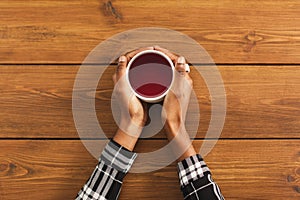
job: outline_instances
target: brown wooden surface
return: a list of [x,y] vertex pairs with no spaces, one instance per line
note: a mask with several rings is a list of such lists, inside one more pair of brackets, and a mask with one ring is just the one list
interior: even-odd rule
[[[220,66],[219,70],[223,78],[227,97],[227,114],[224,129],[221,138],[299,138],[300,128],[300,66]],[[0,137],[27,138],[41,137],[48,138],[78,138],[72,115],[72,90],[76,74],[79,68],[78,66],[41,66],[0,66],[0,87],[1,93],[0,102]],[[113,87],[111,77],[114,72],[114,67],[108,67],[99,83],[96,96],[96,106],[99,122],[108,137],[112,137],[117,128],[112,116],[110,104],[110,99]],[[198,97],[201,115],[200,126],[197,137],[203,138],[207,130],[210,117],[210,96],[203,80],[195,68],[191,74],[194,80],[195,93]],[[90,96],[90,89],[86,88],[86,97]],[[161,133],[155,137],[165,137]],[[196,120],[189,123],[198,123]],[[190,111],[195,107],[191,106]],[[205,67],[208,71],[210,67]]]
[[[0,152],[0,196],[7,200],[12,200],[19,199],[20,195],[23,199],[74,199],[74,196],[85,182],[94,168],[97,162],[85,149],[80,141],[58,141],[54,140],[38,141],[20,141],[9,140],[1,142],[0,147],[6,150]],[[298,140],[260,140],[256,141],[246,140],[241,141],[219,141],[214,149],[206,158],[206,162],[212,170],[215,178],[221,188],[224,195],[227,199],[258,199],[262,200],[275,199],[298,199],[300,196],[299,189],[300,173],[300,141]],[[142,174],[135,174],[129,173],[125,181],[120,200],[125,199],[182,199],[177,176],[175,162],[173,164],[163,169],[154,172]],[[143,150],[145,152],[158,148],[166,142],[162,141],[140,141],[137,147],[137,151]],[[195,141],[194,144],[199,149],[202,141]],[[96,141],[90,141],[92,144]]]
[[163,27],[178,30],[188,35],[200,43],[209,53],[217,63],[300,63],[300,2],[296,0],[275,1],[271,0],[253,1],[242,0],[238,1],[230,0],[193,1],[189,0],[180,1],[164,0],[147,1],[131,0],[120,1],[96,0],[64,0],[60,1],[44,0],[27,1],[21,0],[14,1],[2,0],[0,4],[0,63],[80,63],[93,48],[102,41],[117,33],[134,28],[143,27]]
[[[1,0],[0,5],[0,200],[31,199],[60,200],[73,199],[92,171],[97,162],[87,151],[79,139],[76,131],[72,114],[72,89],[79,66],[92,49],[101,42],[118,33],[135,28],[146,27],[165,27],[182,32],[193,38],[206,49],[218,66],[223,79],[227,97],[227,115],[221,138],[215,147],[205,159],[209,166],[226,199],[292,200],[300,199],[300,42],[300,2],[296,0],[277,1],[269,0],[238,1],[230,0],[213,0],[207,1],[185,0],[181,1],[163,0],[146,1],[130,0],[32,0]],[[182,199],[179,188],[175,163],[167,167],[151,173],[139,174],[127,174],[120,199],[130,200],[135,199]],[[95,100],[98,119],[107,136],[111,137],[116,129],[110,110],[110,100],[112,89],[111,76],[114,70],[112,66],[105,71],[98,86]],[[198,151],[208,126],[211,115],[211,98],[202,77],[192,69],[195,89],[201,111],[201,121],[195,145]],[[159,133],[150,140],[141,140],[136,148],[137,152],[149,152],[166,145],[163,133]],[[142,40],[148,45],[153,45],[152,38],[146,38],[142,35],[137,41]],[[84,97],[92,98],[90,88],[86,88]],[[180,41],[176,40],[171,48],[176,49]],[[118,44],[125,40],[116,40]],[[90,140],[94,144],[98,141]]]

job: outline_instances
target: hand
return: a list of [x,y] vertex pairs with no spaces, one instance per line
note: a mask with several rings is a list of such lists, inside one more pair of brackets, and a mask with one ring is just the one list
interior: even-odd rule
[[142,102],[132,93],[131,89],[126,80],[124,74],[125,76],[127,64],[133,56],[140,52],[145,50],[154,49],[152,46],[147,48],[143,48],[130,52],[125,55],[120,57],[118,63],[117,70],[113,76],[113,80],[115,88],[114,87],[115,93],[115,97],[119,105],[121,113],[121,119],[119,123],[119,128],[116,134],[113,139],[116,142],[128,149],[132,151],[136,143],[144,125],[147,119],[146,104],[142,104]]
[[175,149],[178,151],[181,151],[177,149],[183,149],[185,153],[180,156],[179,160],[182,160],[186,158],[196,154],[195,150],[191,144],[190,140],[185,128],[185,119],[189,103],[190,97],[193,87],[193,82],[190,76],[186,71],[185,66],[186,62],[184,57],[180,56],[180,57],[169,51],[155,45],[154,49],[165,53],[174,62],[176,71],[173,84],[171,87],[170,91],[166,96],[164,100],[163,107],[162,118],[165,122],[165,128],[167,135],[169,141],[175,139],[176,145]]

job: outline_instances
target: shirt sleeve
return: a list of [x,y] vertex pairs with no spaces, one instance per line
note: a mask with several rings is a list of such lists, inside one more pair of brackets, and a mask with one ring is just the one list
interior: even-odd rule
[[137,154],[130,151],[120,145],[112,140],[106,145],[103,151],[98,164],[93,172],[91,176],[86,183],[81,189],[77,195],[76,200],[116,200],[118,197],[120,192],[124,177],[131,167],[133,163],[136,158]]
[[211,176],[211,173],[209,169],[203,159],[200,155],[194,155],[178,163],[178,171],[180,182],[182,192],[185,200],[224,200],[224,199],[218,186],[213,180]]

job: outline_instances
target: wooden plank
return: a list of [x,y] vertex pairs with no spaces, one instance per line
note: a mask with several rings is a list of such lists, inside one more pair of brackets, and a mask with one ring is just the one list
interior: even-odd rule
[[[0,145],[0,195],[2,200],[11,200],[18,199],[21,195],[23,199],[40,199],[42,196],[44,200],[51,199],[73,199],[81,187],[92,172],[97,161],[89,155],[83,146],[80,141],[59,141],[53,140],[49,141],[15,140],[3,140]],[[230,140],[228,141],[219,141],[212,152],[206,157],[206,161],[213,173],[215,179],[219,185],[226,199],[298,199],[300,196],[299,190],[300,140],[260,140],[256,141],[246,140]],[[175,163],[163,169],[153,172],[142,174],[130,174],[126,177],[120,200],[125,199],[182,199],[179,189]],[[140,141],[137,148],[137,151],[149,152],[165,144],[165,141]],[[201,146],[201,141],[194,142],[197,149]],[[89,141],[94,144],[97,141]]]
[[[223,78],[227,97],[227,114],[224,128],[221,137],[226,138],[299,138],[300,128],[300,81],[299,77],[300,71],[300,66],[219,66],[218,68]],[[38,137],[49,138],[78,138],[72,115],[72,90],[78,66],[1,66],[0,73],[0,128],[0,138],[34,138]],[[96,107],[99,123],[106,134],[110,138],[117,128],[111,112],[110,101],[113,86],[111,77],[114,72],[114,67],[108,67],[100,80],[96,95]],[[194,89],[199,101],[200,111],[200,126],[197,137],[204,138],[210,121],[211,104],[209,92],[202,78],[196,71],[192,70],[191,75],[194,80]],[[85,88],[84,93],[86,99],[91,96],[91,88]],[[162,133],[154,137],[165,137]],[[189,124],[199,123],[191,120]],[[191,105],[190,110],[195,109]]]
[[[127,30],[139,27],[163,27],[177,30],[190,36],[202,45],[217,63],[300,63],[300,4],[298,0],[274,1],[270,0],[252,1],[242,0],[238,2],[231,0],[220,1],[216,0],[206,1],[192,1],[186,0],[178,2],[170,0],[140,1],[136,0],[115,1],[103,0],[77,0],[71,1],[65,0],[59,1],[45,0],[33,1],[19,0],[15,1],[3,0],[0,4],[0,63],[81,63],[88,54],[96,45],[115,34]],[[151,44],[151,37],[148,43]]]

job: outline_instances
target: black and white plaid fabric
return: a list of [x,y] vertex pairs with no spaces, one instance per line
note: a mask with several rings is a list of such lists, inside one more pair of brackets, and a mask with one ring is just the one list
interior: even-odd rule
[[118,198],[121,188],[123,179],[135,160],[137,154],[129,151],[123,147],[111,140],[107,145],[103,151],[98,164],[90,178],[77,195],[76,200],[115,200]]
[[[124,177],[131,167],[137,155],[136,153],[129,151],[112,140],[107,145],[103,151],[98,164],[93,173],[77,195],[76,200],[114,200],[118,199]],[[210,171],[200,155],[194,155],[178,163],[178,170],[181,187],[185,200],[224,200],[224,199],[217,184],[212,180]]]
[[178,163],[178,171],[181,187],[184,197],[184,199],[189,200],[224,200],[224,199],[217,184],[212,180],[210,171],[206,164],[200,155],[194,155]]
[[121,172],[127,173],[131,167],[137,155],[137,154],[130,151],[126,149],[117,143],[112,140],[110,143],[109,142],[103,151],[100,159],[101,160],[102,160],[109,166]]

